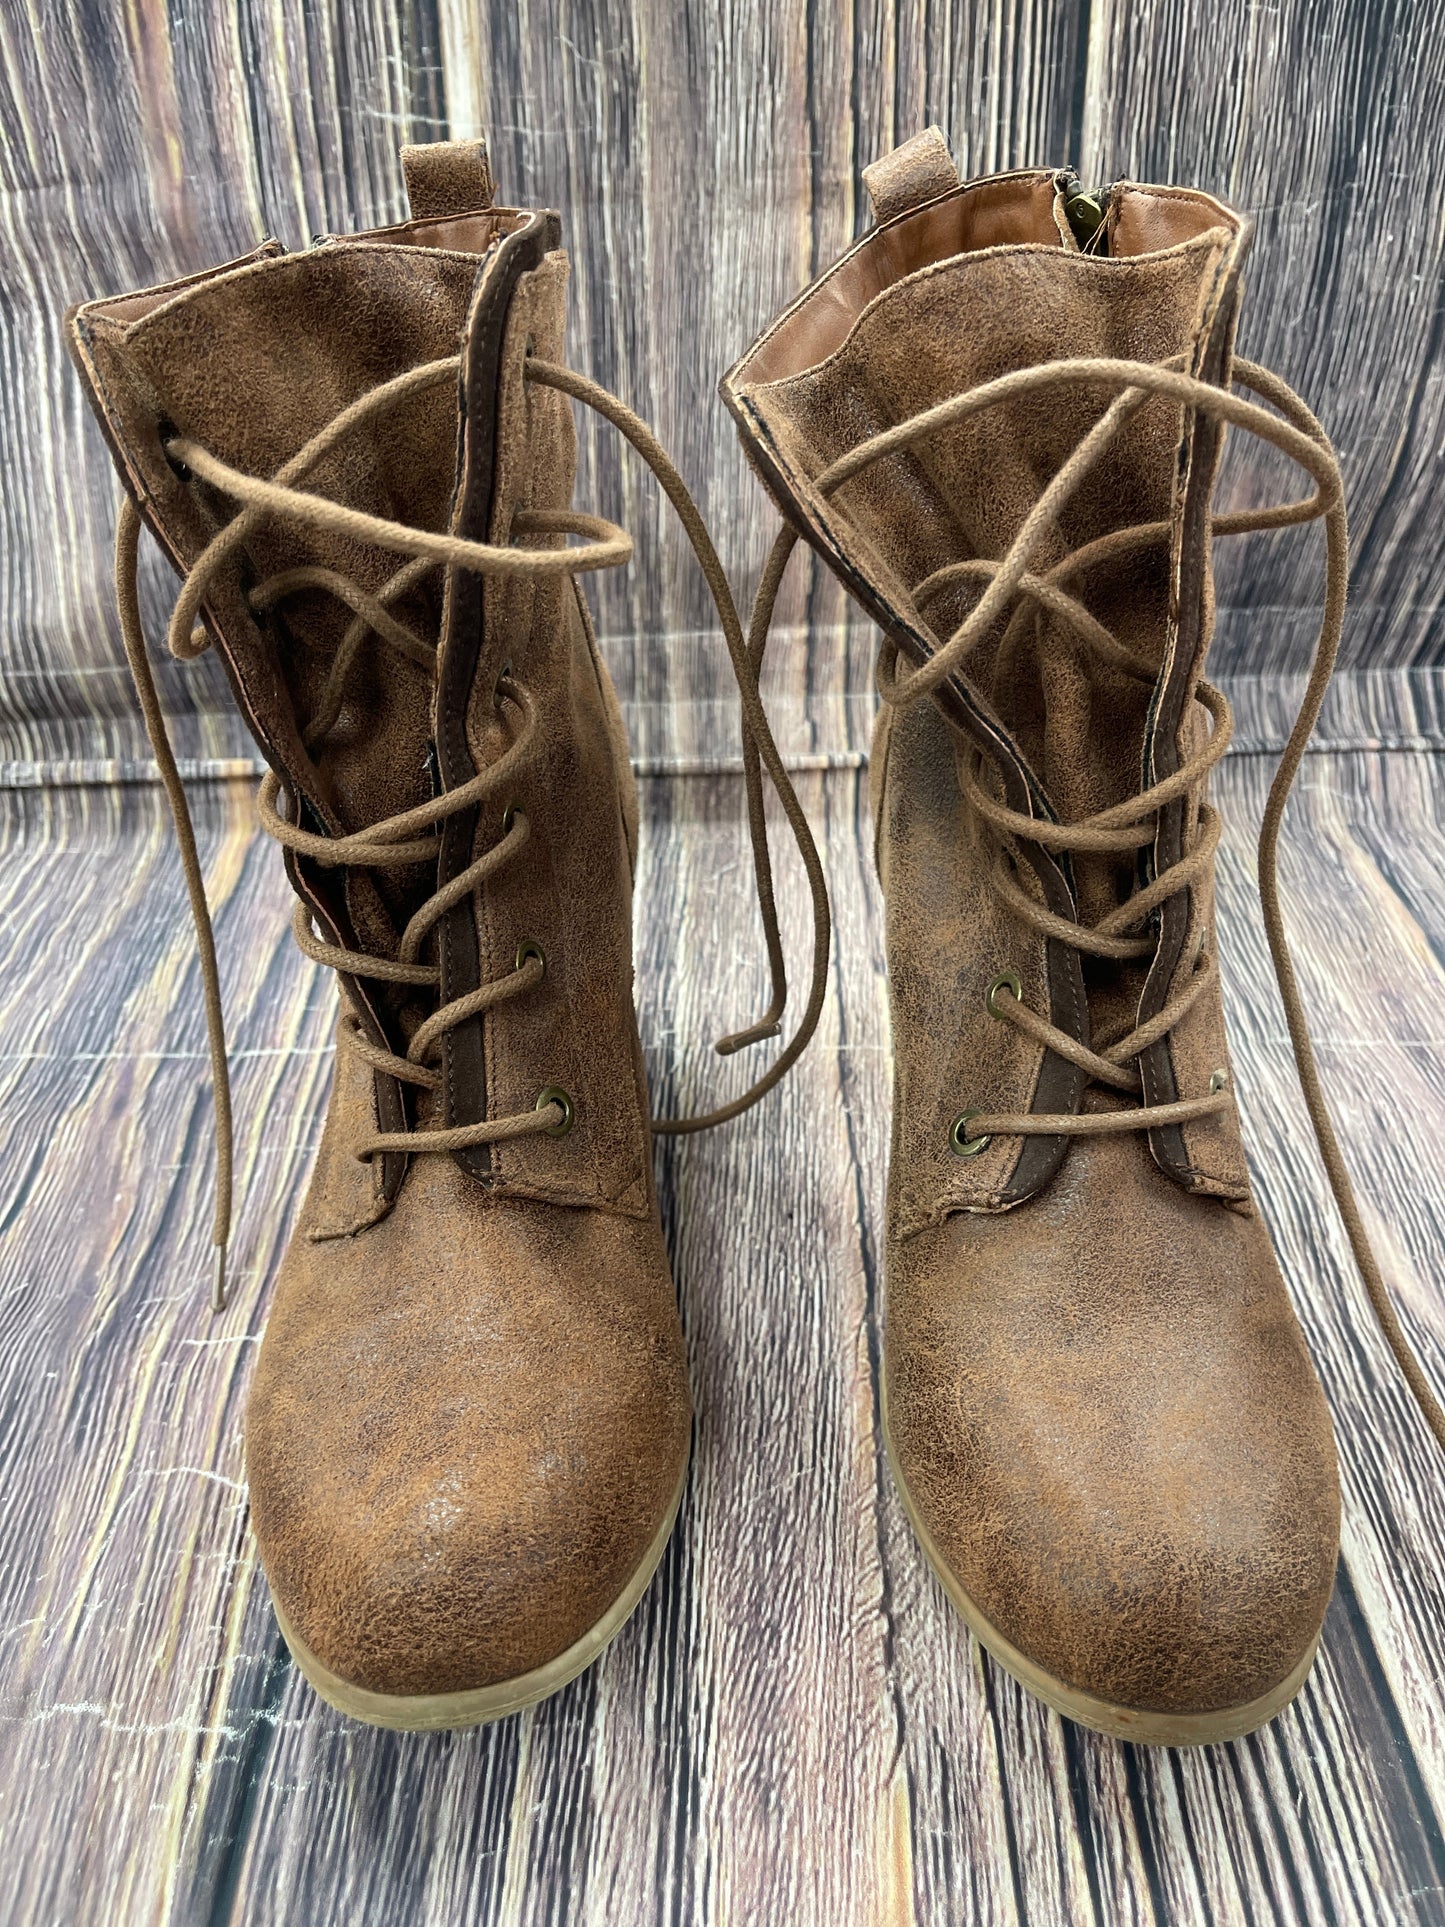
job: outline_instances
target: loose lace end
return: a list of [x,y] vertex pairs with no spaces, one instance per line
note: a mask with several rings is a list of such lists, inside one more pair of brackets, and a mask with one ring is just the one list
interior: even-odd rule
[[213,1313],[226,1311],[229,1301],[226,1271],[228,1247],[226,1243],[218,1243],[214,1250],[211,1289],[210,1308]]
[[[203,873],[186,796],[170,741],[150,662],[141,618],[137,576],[141,522],[138,508],[127,496],[122,502],[116,530],[116,591],[125,649],[147,731],[171,811],[194,925],[203,986],[217,1144],[216,1251],[211,1301],[213,1311],[226,1309],[225,1256],[232,1211],[234,1148],[231,1102],[224,1019],[213,931]],[[174,652],[185,658],[184,648]]]
[[714,1048],[717,1055],[726,1057],[734,1054],[756,1043],[780,1036],[783,1032],[780,1021],[764,1019],[748,1029],[722,1037],[716,1041]]

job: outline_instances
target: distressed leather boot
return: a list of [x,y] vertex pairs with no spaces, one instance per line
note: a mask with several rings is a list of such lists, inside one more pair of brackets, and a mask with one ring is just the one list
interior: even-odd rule
[[[601,409],[643,452],[677,503],[710,576],[717,561],[667,458],[623,406],[561,366],[567,267],[555,214],[495,207],[484,147],[460,143],[406,151],[411,221],[290,254],[274,242],[211,273],[73,311],[68,338],[129,496],[120,521],[118,583],[127,648],[176,813],[206,974],[221,1138],[218,1256],[229,1224],[229,1108],[211,932],[195,850],[141,635],[134,571],[142,521],[185,580],[170,628],[178,655],[214,644],[270,772],[261,789],[262,824],[284,845],[302,950],[338,973],[342,992],[334,1087],[314,1176],[278,1280],[249,1402],[245,1450],[252,1519],[283,1635],[320,1695],[361,1720],[417,1729],[497,1718],[556,1689],[600,1653],[638,1601],[663,1552],[683,1490],[691,1428],[685,1349],[654,1194],[646,1088],[633,1009],[630,907],[638,812],[622,723],[576,577],[631,554],[624,532],[573,509],[573,396]],[[786,785],[752,686],[744,689],[751,757]],[[726,605],[735,660],[746,665],[735,613]]]
[[877,225],[778,318],[722,382],[749,454],[786,519],[763,584],[768,605],[797,538],[812,544],[884,631],[871,777],[878,866],[885,894],[895,1065],[882,1404],[888,1447],[906,1508],[931,1564],[981,1642],[1024,1684],[1069,1717],[1123,1738],[1168,1743],[1222,1740],[1251,1730],[1288,1702],[1311,1668],[1336,1564],[1340,1494],[1329,1414],[1247,1178],[1221,1009],[1211,876],[1219,828],[1205,780],[1229,739],[1228,705],[1203,679],[1211,616],[1211,487],[1225,422],[1265,435],[1306,469],[1315,493],[1277,509],[1213,519],[1213,533],[1326,518],[1330,554],[1324,633],[1308,700],[1272,797],[1260,862],[1266,914],[1311,1110],[1373,1297],[1417,1389],[1430,1399],[1385,1301],[1322,1104],[1279,925],[1273,836],[1333,662],[1346,578],[1339,475],[1323,431],[1283,384],[1231,355],[1249,223],[1204,193],[1122,184],[1095,198],[1067,172],[1024,171],[962,185],[936,129],[867,170]]

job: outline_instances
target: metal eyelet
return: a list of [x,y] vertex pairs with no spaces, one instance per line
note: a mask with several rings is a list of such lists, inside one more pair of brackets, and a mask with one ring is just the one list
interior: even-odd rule
[[995,1001],[997,994],[1006,989],[1011,993],[1016,1002],[1022,1002],[1023,990],[1020,976],[1017,971],[1009,969],[996,976],[990,985],[987,993],[986,1002],[989,1013],[997,1018],[1001,1015]]
[[1212,1095],[1228,1088],[1228,1075],[1227,1070],[1221,1068],[1214,1070],[1211,1074],[1209,1082],[1209,1090]]
[[984,1113],[975,1109],[963,1112],[954,1122],[949,1133],[950,1148],[955,1155],[966,1158],[978,1155],[991,1144],[991,1136],[986,1135],[972,1140],[967,1135],[967,1129],[972,1119]]
[[541,967],[541,975],[546,976],[546,957],[541,945],[536,939],[526,939],[519,944],[516,954],[515,969],[521,971],[529,959],[535,958]]
[[514,826],[518,814],[525,814],[519,801],[514,799],[508,803],[503,812],[501,821],[503,835],[509,834]]
[[539,1094],[535,1108],[540,1111],[554,1105],[561,1109],[563,1115],[559,1124],[547,1128],[545,1134],[557,1138],[563,1137],[569,1133],[575,1121],[576,1111],[572,1098],[563,1088],[549,1085]]

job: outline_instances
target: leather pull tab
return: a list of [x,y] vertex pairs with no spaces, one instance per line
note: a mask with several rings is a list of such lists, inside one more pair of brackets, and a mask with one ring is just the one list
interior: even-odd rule
[[401,159],[412,219],[456,216],[490,207],[495,197],[495,186],[485,140],[474,139],[402,146]]
[[960,185],[960,178],[941,129],[933,124],[863,170],[863,179],[871,200],[875,223],[879,225]]

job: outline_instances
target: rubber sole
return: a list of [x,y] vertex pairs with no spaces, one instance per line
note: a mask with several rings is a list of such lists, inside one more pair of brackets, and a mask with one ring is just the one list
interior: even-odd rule
[[1096,1698],[1046,1672],[1010,1643],[974,1603],[947,1567],[918,1514],[894,1453],[885,1405],[883,1416],[884,1442],[892,1474],[913,1531],[935,1575],[981,1645],[1017,1682],[1066,1718],[1111,1737],[1145,1745],[1188,1747],[1223,1743],[1243,1737],[1274,1718],[1298,1693],[1313,1666],[1318,1646],[1318,1635],[1301,1662],[1278,1687],[1255,1699],[1230,1708],[1204,1713],[1170,1713],[1121,1706]]
[[348,1717],[376,1726],[405,1731],[437,1731],[485,1724],[508,1716],[557,1692],[596,1660],[616,1636],[639,1603],[658,1566],[672,1532],[686,1482],[686,1464],[663,1523],[623,1592],[598,1622],[556,1658],[527,1673],[483,1687],[439,1695],[402,1696],[377,1693],[350,1683],[327,1668],[297,1635],[272,1597],[278,1624],[295,1663],[316,1693],[328,1704]]

